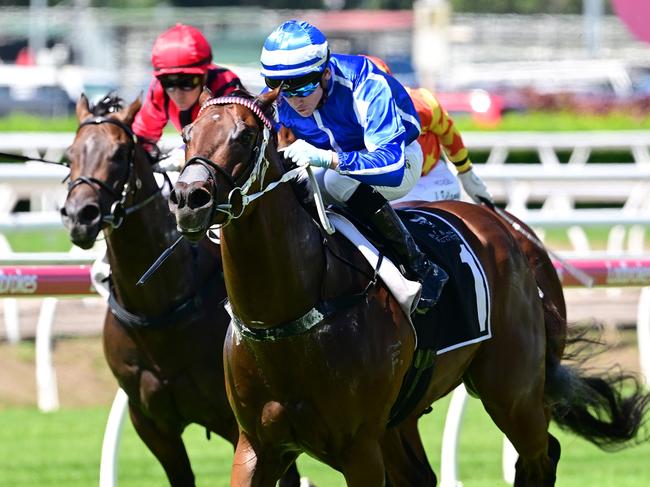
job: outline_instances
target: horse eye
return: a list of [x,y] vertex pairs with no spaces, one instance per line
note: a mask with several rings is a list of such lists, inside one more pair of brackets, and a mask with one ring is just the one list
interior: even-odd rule
[[248,146],[253,142],[255,134],[251,131],[244,131],[239,135],[238,140],[239,143],[245,146]]
[[114,160],[120,162],[127,160],[128,156],[128,152],[126,148],[125,147],[122,147],[118,148],[114,155]]
[[192,125],[190,124],[184,127],[181,132],[183,142],[187,144],[191,139],[191,133]]

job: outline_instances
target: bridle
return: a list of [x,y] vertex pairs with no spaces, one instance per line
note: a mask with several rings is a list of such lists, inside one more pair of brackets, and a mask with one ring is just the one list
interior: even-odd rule
[[109,214],[102,214],[102,222],[108,224],[115,230],[122,225],[125,217],[142,208],[155,199],[160,191],[160,187],[151,195],[144,200],[128,207],[126,205],[126,201],[130,193],[134,197],[137,191],[143,184],[134,171],[135,160],[135,150],[137,143],[137,138],[130,127],[117,119],[100,116],[96,116],[81,122],[76,132],[86,126],[107,123],[114,125],[122,129],[129,137],[132,143],[130,148],[126,172],[120,183],[121,190],[116,190],[104,182],[92,176],[80,176],[68,183],[68,197],[75,187],[86,184],[92,187],[94,191],[100,194],[102,190],[109,194],[113,199]]
[[[210,99],[203,103],[197,116],[197,120],[206,108],[216,105],[227,105],[234,104],[243,106],[251,110],[263,127],[262,131],[258,132],[257,138],[247,165],[250,169],[234,179],[213,161],[208,158],[200,156],[193,156],[186,162],[185,167],[195,163],[205,167],[213,181],[219,176],[226,181],[230,189],[225,203],[212,205],[212,211],[208,221],[212,221],[214,216],[218,212],[226,215],[225,222],[209,227],[212,229],[224,227],[232,221],[242,216],[246,207],[255,200],[279,185],[292,179],[305,170],[301,165],[284,173],[280,179],[273,182],[264,187],[264,179],[270,163],[266,157],[266,150],[270,137],[274,130],[272,121],[266,116],[259,105],[254,100],[235,96],[226,96]],[[213,201],[217,201],[217,184],[212,184],[211,194]],[[249,192],[257,180],[259,182],[260,191],[250,194]],[[234,204],[235,198],[239,198],[239,205]],[[239,212],[234,211],[235,206],[240,206]]]

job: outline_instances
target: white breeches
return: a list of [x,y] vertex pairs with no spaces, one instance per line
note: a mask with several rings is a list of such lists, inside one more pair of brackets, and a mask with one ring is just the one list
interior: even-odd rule
[[419,200],[431,202],[445,200],[459,200],[461,195],[459,181],[452,173],[445,160],[440,160],[426,176],[422,176],[412,190],[405,196],[393,201],[395,203],[405,201],[417,201]]
[[[416,184],[421,173],[423,161],[423,156],[420,146],[417,141],[412,143],[405,148],[405,170],[403,179],[400,185],[396,187],[380,186],[372,186],[389,201],[393,201],[406,195]],[[342,175],[333,170],[326,170],[319,168],[312,168],[320,187],[324,192],[323,197],[327,204],[334,201],[341,202],[346,202],[361,183],[357,180],[345,175]]]

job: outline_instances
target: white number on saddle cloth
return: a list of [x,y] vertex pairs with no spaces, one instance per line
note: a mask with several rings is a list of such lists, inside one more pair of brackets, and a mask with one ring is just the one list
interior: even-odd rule
[[474,256],[469,250],[465,244],[460,244],[460,251],[459,256],[461,261],[469,266],[473,276],[476,296],[477,313],[480,331],[482,332],[487,329],[487,297],[485,289],[483,276],[481,270],[478,266]]

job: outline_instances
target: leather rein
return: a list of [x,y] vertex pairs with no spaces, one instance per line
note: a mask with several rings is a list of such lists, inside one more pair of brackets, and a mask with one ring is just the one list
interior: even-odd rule
[[[247,166],[250,170],[246,171],[236,178],[225,172],[220,166],[210,159],[202,156],[193,156],[186,162],[185,167],[195,163],[205,167],[213,181],[219,176],[226,181],[230,189],[225,203],[213,204],[209,221],[212,221],[217,212],[225,214],[226,222],[211,226],[210,230],[223,227],[242,216],[246,207],[255,200],[279,185],[294,178],[301,172],[305,171],[305,167],[299,166],[284,173],[280,179],[271,183],[264,187],[264,179],[270,163],[265,154],[271,134],[274,133],[273,123],[264,113],[259,105],[254,100],[235,96],[223,96],[225,97],[212,98],[203,103],[197,115],[197,119],[206,108],[217,105],[229,105],[234,104],[243,106],[251,110],[264,128],[259,132]],[[218,201],[216,191],[218,186],[214,183],[211,190],[213,201]],[[250,194],[253,184],[259,180],[260,191]],[[234,210],[239,206],[239,211]]]

